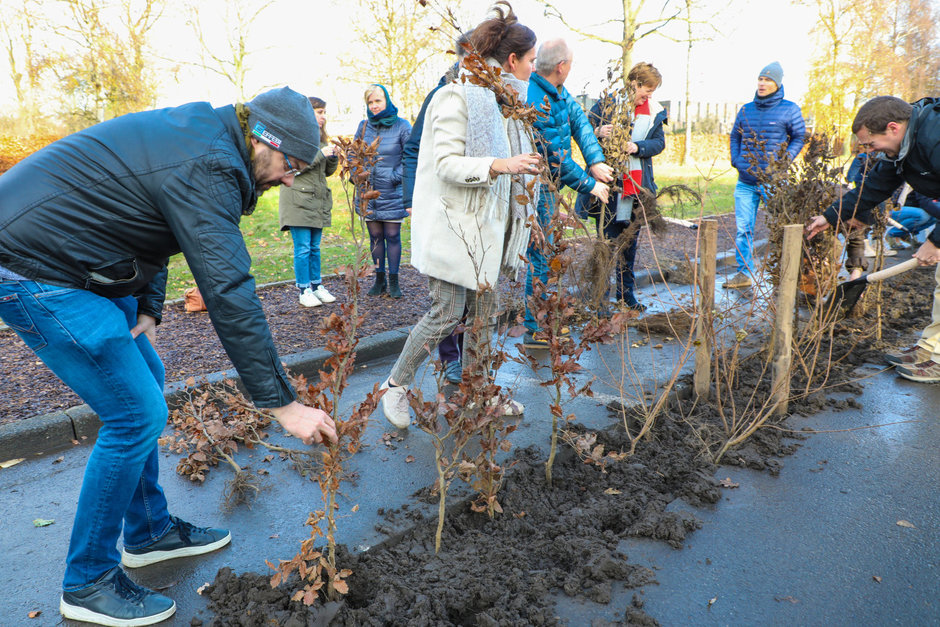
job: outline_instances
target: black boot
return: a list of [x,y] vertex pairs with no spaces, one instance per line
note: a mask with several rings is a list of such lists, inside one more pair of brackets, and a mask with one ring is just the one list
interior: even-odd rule
[[646,306],[638,302],[634,294],[633,288],[624,290],[622,300],[626,307],[635,311],[645,311]]
[[388,293],[391,298],[402,298],[402,293],[399,287],[399,275],[396,273],[389,273],[388,278]]
[[376,271],[374,284],[367,294],[371,296],[376,296],[380,295],[386,291],[386,273],[383,271]]

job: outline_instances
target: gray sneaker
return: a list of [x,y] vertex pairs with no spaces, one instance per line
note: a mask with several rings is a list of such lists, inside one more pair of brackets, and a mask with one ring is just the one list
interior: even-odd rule
[[136,549],[122,548],[122,563],[125,567],[136,568],[175,558],[199,555],[214,551],[228,544],[232,538],[229,531],[224,529],[206,528],[197,527],[174,516],[169,516],[172,526],[162,538],[142,548]]
[[928,360],[915,364],[911,364],[903,366],[897,366],[897,373],[902,377],[912,381],[924,383],[940,383],[940,364],[932,360]]
[[889,236],[885,235],[885,241],[893,250],[904,250],[912,247],[911,239],[909,235],[893,236]]
[[407,397],[408,388],[405,386],[398,386],[390,387],[388,378],[380,388],[386,390],[381,399],[381,403],[384,415],[392,425],[399,429],[406,429],[410,424],[411,420],[409,403]]
[[751,287],[753,283],[750,277],[744,273],[738,272],[729,279],[725,281],[722,287],[725,289],[742,289]]
[[930,351],[922,348],[916,344],[899,350],[886,353],[884,358],[889,364],[896,365],[911,365],[929,360],[931,355]]
[[63,592],[60,602],[60,612],[64,618],[114,627],[132,627],[150,625],[167,619],[175,613],[176,607],[174,600],[141,586],[131,581],[120,567],[116,566],[103,575],[92,585],[80,590]]
[[460,360],[454,360],[446,363],[443,368],[445,379],[449,382],[456,385],[462,382],[462,365]]

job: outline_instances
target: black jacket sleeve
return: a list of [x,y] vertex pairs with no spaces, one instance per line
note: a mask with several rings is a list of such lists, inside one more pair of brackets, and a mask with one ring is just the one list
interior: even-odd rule
[[834,226],[853,217],[866,224],[873,223],[872,211],[877,205],[889,198],[896,189],[904,183],[904,179],[898,172],[894,163],[886,160],[879,160],[868,172],[860,186],[852,189],[830,205],[824,214],[828,222]]
[[[163,186],[166,194],[161,211],[175,236],[190,268],[208,309],[210,318],[224,348],[239,374],[255,405],[264,408],[282,407],[297,398],[281,365],[250,270],[251,261],[238,223],[246,196],[255,193],[249,172],[229,155],[210,155],[192,168],[177,173]],[[200,181],[199,188],[194,187],[191,181]]]
[[155,275],[151,282],[135,295],[138,304],[137,309],[138,315],[143,314],[148,315],[156,319],[158,325],[162,320],[162,310],[165,299],[166,291],[166,284],[168,276],[167,260],[160,271]]

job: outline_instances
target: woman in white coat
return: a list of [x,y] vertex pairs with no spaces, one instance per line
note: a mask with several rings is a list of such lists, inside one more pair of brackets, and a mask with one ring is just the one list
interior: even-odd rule
[[[382,399],[384,415],[395,427],[406,428],[411,422],[406,390],[413,383],[418,366],[458,324],[466,306],[469,312],[464,342],[464,355],[479,354],[472,346],[488,339],[489,321],[483,327],[487,337],[469,331],[477,315],[489,317],[496,309],[496,285],[501,270],[518,271],[530,235],[525,219],[534,212],[536,198],[522,205],[520,197],[538,171],[538,156],[534,151],[523,123],[503,117],[494,90],[460,81],[441,87],[430,102],[426,111],[418,160],[412,208],[412,265],[429,277],[431,308],[412,330],[383,388],[388,388]],[[519,24],[508,3],[499,2],[495,9],[497,16],[478,25],[469,37],[473,52],[503,70],[502,80],[520,92],[520,100],[525,103],[525,91],[534,65],[536,37],[532,30]],[[522,405],[512,402],[504,407],[506,413],[521,413]],[[494,288],[478,292],[479,286]]]

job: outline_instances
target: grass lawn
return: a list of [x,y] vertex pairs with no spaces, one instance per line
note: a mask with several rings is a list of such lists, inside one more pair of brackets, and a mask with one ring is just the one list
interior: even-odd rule
[[656,183],[661,190],[665,187],[675,185],[684,185],[696,191],[701,198],[701,204],[685,201],[678,205],[664,199],[660,208],[664,215],[687,219],[733,212],[734,208],[733,192],[737,179],[737,172],[728,166],[722,169],[716,168],[704,168],[682,167],[672,164],[653,164]]
[[[273,188],[262,196],[254,213],[242,219],[241,226],[252,260],[252,272],[258,284],[294,279],[292,244],[289,232],[280,230],[278,220],[279,188]],[[696,190],[702,197],[701,204],[685,201],[678,205],[667,201],[661,207],[664,214],[682,218],[691,218],[733,211],[733,192],[737,174],[730,169],[682,167],[671,164],[654,163],[656,181],[659,188],[680,184]],[[350,212],[351,198],[347,201],[346,195],[336,176],[328,179],[333,195],[334,205],[332,226],[324,231],[321,246],[321,264],[323,274],[330,274],[339,266],[353,262],[356,248],[351,227]],[[167,299],[181,298],[184,290],[195,285],[190,271],[181,254],[170,259]],[[406,219],[402,227],[403,263],[410,261],[410,219]],[[354,221],[356,231],[368,247],[368,239],[357,217]]]
[[[279,188],[275,187],[261,197],[255,210],[251,215],[242,218],[241,227],[252,261],[252,272],[258,284],[284,280],[293,280],[293,247],[289,231],[280,231],[278,213]],[[349,203],[337,177],[330,177],[328,181],[333,192],[334,206],[331,227],[324,230],[321,245],[321,270],[324,275],[333,273],[339,266],[354,262],[356,248],[351,227]],[[192,275],[182,255],[177,255],[170,259],[167,299],[180,298],[186,289],[195,285]],[[410,220],[406,220],[402,227],[403,262],[408,262],[410,255]],[[362,234],[359,218],[355,217],[355,225],[358,235],[365,238],[365,246],[368,247],[368,236]]]

